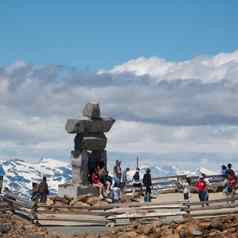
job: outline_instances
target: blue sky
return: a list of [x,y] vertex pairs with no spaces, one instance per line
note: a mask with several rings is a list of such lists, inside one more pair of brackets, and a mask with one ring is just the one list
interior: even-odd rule
[[163,1],[141,1],[129,0],[113,1],[109,0],[95,1],[80,1],[76,0],[66,1],[61,0],[23,1],[13,1],[9,0],[0,2],[0,28],[1,32],[0,45],[0,65],[6,65],[20,59],[30,63],[39,64],[55,64],[72,65],[81,68],[89,68],[93,70],[101,68],[110,68],[114,65],[142,56],[156,56],[174,61],[189,59],[201,55],[214,55],[220,52],[231,52],[237,48],[238,31],[236,30],[238,19],[237,11],[238,7],[238,1],[187,1],[183,0]]

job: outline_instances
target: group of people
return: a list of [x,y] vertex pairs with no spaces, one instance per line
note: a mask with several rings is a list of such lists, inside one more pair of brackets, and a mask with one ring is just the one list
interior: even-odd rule
[[121,189],[126,185],[127,181],[127,172],[129,171],[128,167],[125,171],[122,172],[121,163],[121,161],[117,160],[114,167],[113,168],[113,174],[114,175],[110,176],[103,162],[97,163],[96,167],[91,173],[89,176],[89,181],[91,182],[92,186],[96,187],[98,189],[99,197],[102,199],[111,196],[113,202],[119,201],[120,199],[121,193]]
[[[208,188],[210,184],[209,180],[207,179],[205,174],[201,173],[199,176],[198,180],[195,182],[194,187],[198,194],[198,195],[200,202],[203,202],[202,206],[207,205],[208,205],[209,196],[208,192]],[[184,199],[186,202],[190,202],[191,197],[192,179],[188,177],[186,175],[182,184],[183,188],[183,193]]]
[[109,175],[104,163],[102,162],[101,162],[97,164],[95,169],[89,174],[89,181],[94,187],[98,188],[99,193],[99,197],[102,198],[107,197],[110,192],[112,185],[112,177],[110,176]]
[[31,200],[37,202],[46,203],[47,201],[47,197],[49,193],[49,191],[46,177],[44,176],[41,182],[38,184],[34,182],[32,184],[32,193]]
[[235,194],[237,183],[237,178],[235,173],[233,169],[232,170],[232,165],[230,162],[227,166],[223,165],[222,166],[222,175],[224,178],[224,188],[223,192],[228,196],[229,196],[233,197]]
[[[144,172],[143,179],[140,178],[140,170],[138,167],[130,181],[128,177],[129,167],[122,171],[121,162],[117,159],[113,168],[113,173],[111,177],[103,162],[97,163],[95,168],[89,174],[89,180],[92,185],[98,189],[99,196],[101,199],[111,197],[112,202],[116,202],[120,200],[121,196],[121,193],[125,188],[128,183],[131,182],[132,188],[132,192],[133,198],[137,191],[140,195],[144,194],[144,202],[151,202],[151,195],[152,185],[151,172],[149,168]],[[223,192],[229,197],[233,198],[235,194],[237,185],[238,183],[236,175],[231,163],[227,165],[221,165],[221,176],[223,177],[224,187]],[[201,173],[197,181],[193,185],[198,194],[199,199],[202,203],[202,206],[209,205],[209,196],[208,189],[211,184],[205,174]],[[32,184],[32,201],[39,201],[43,203],[47,202],[47,198],[49,191],[46,177],[44,176],[41,182],[38,184],[34,182]],[[191,195],[192,182],[191,178],[185,176],[182,184],[183,188],[184,200],[186,201],[190,201]],[[1,164],[0,167],[0,194],[2,191],[3,183],[3,179],[5,172]]]
[[[230,162],[227,166],[223,165],[222,164],[221,170],[221,174],[223,178],[223,187],[224,187],[223,191],[227,197],[229,197],[233,198],[235,194],[237,183],[237,178],[235,173],[233,169],[232,170],[232,165]],[[198,194],[198,196],[201,203],[202,201],[202,206],[209,205],[209,195],[208,191],[209,187],[211,184],[205,174],[201,173],[197,181],[196,182],[194,187]],[[188,177],[186,177],[183,184],[183,189],[184,199],[185,201],[189,201],[191,197],[191,192],[190,194],[191,188],[191,179]]]
[[[105,167],[104,163],[98,163],[95,168],[89,176],[90,177],[89,181],[90,181],[92,185],[98,189],[99,196],[100,198],[111,197],[112,202],[116,202],[120,200],[121,196],[121,192],[125,189],[126,186],[130,181],[128,177],[129,167],[122,171],[121,162],[122,161],[116,160],[113,170],[112,176],[111,177]],[[147,169],[141,182],[140,176],[140,172],[139,168],[137,168],[132,180],[133,196],[135,195],[136,191],[139,191],[142,195],[143,191],[143,185],[145,188],[144,199],[147,203],[151,201],[151,188],[152,184],[150,172],[150,169]]]

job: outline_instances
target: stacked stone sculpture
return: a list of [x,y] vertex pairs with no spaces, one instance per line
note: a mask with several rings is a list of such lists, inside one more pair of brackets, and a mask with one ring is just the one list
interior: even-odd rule
[[107,153],[105,149],[106,148],[107,140],[105,133],[109,132],[111,128],[115,121],[113,118],[107,118],[101,117],[100,107],[98,103],[87,103],[83,110],[82,117],[78,119],[68,119],[65,126],[66,131],[71,134],[76,134],[74,140],[74,149],[71,153],[72,159],[72,184],[75,186],[89,186],[89,177],[90,172],[94,169],[96,164],[102,162],[107,167]]

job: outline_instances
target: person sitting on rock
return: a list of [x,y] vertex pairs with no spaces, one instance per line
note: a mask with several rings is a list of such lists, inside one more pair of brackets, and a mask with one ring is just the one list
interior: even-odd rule
[[110,176],[108,171],[106,170],[105,169],[105,173],[103,177],[104,184],[106,191],[106,193],[108,196],[111,190],[112,184],[112,177]]
[[92,179],[91,177],[93,187],[96,187],[98,189],[99,193],[99,198],[102,199],[103,199],[104,195],[103,197],[103,191],[104,187],[102,181],[101,183],[100,178],[96,171],[96,169],[92,174]]
[[105,164],[102,162],[97,165],[96,172],[99,176],[100,181],[104,186],[106,194],[107,196],[110,192],[111,186],[112,183],[111,178],[108,174],[108,172],[105,167]]

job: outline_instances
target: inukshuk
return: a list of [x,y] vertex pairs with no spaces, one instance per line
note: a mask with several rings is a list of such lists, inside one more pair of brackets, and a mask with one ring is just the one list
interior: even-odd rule
[[109,132],[115,120],[112,118],[107,118],[101,117],[100,109],[99,104],[95,103],[89,103],[84,106],[83,112],[83,117],[79,119],[68,119],[65,127],[67,132],[71,134],[73,133],[76,134],[74,141],[74,150],[70,152],[72,156],[72,180],[73,184],[82,185],[89,185],[89,176],[96,167],[97,164],[102,163],[107,167],[107,154],[105,148],[107,143],[107,139],[104,133]]

